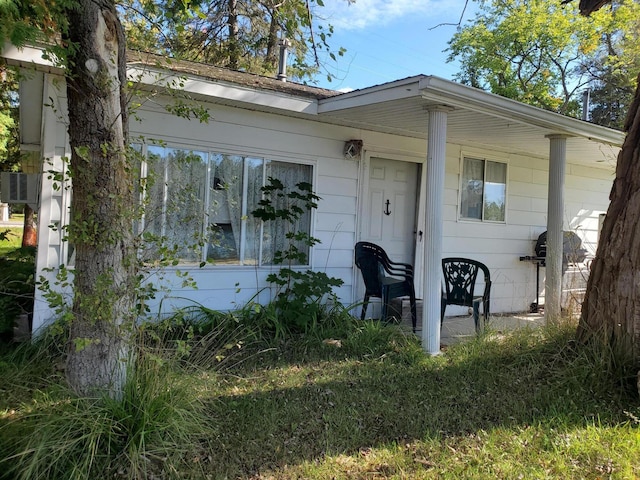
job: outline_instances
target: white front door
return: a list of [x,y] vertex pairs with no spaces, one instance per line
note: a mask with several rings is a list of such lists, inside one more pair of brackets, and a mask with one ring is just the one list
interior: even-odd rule
[[384,249],[393,261],[413,264],[415,243],[416,203],[416,196],[418,181],[418,164],[414,163],[378,158],[371,158],[369,172],[369,184],[367,201],[363,221],[362,240],[378,244]]

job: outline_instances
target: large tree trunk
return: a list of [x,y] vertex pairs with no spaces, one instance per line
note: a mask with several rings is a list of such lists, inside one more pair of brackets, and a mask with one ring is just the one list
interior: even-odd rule
[[126,83],[125,42],[123,31],[112,0],[79,0],[77,8],[68,11],[69,29],[68,38],[63,39],[70,44],[67,85],[73,190],[72,207],[73,216],[69,233],[76,252],[73,315],[66,373],[70,385],[80,395],[108,394],[115,398],[120,395],[129,361],[128,345],[133,316],[134,294],[134,253],[131,228],[133,198],[130,173],[125,152],[127,141],[127,120],[124,91]]
[[37,243],[37,235],[36,231],[34,210],[27,204],[25,204],[24,209],[23,235],[22,238],[22,247],[36,247]]
[[603,226],[595,260],[593,262],[589,278],[578,331],[578,338],[584,341],[596,339],[604,342],[636,362],[640,364],[640,234],[640,129],[640,89],[637,89],[633,103],[630,107],[625,127],[627,134],[617,161],[616,176],[610,196],[611,201]]

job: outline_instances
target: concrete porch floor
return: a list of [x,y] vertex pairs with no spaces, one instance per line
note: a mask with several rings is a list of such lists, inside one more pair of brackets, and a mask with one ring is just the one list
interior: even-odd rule
[[[520,328],[534,328],[545,324],[544,314],[536,313],[524,313],[498,314],[491,314],[489,320],[488,327],[497,332],[502,332]],[[472,315],[464,316],[445,316],[441,332],[441,345],[451,345],[455,343],[471,339],[475,336],[475,327]],[[411,318],[409,300],[403,298],[401,309],[402,325],[411,331]],[[417,324],[416,335],[421,336],[422,332],[422,300],[417,300]],[[400,307],[399,300],[396,308]],[[481,315],[480,322],[484,321]]]

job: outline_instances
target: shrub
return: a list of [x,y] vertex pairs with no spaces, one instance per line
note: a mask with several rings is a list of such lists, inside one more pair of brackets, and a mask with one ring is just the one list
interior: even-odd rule
[[12,337],[14,322],[19,314],[32,312],[33,306],[35,262],[35,249],[31,247],[23,247],[11,252],[4,257],[0,257],[0,338],[8,340]]
[[263,327],[270,327],[277,338],[288,334],[306,332],[326,314],[324,304],[328,301],[337,304],[337,300],[332,291],[333,287],[340,287],[343,283],[342,279],[330,277],[325,273],[308,269],[303,270],[295,266],[308,264],[307,250],[320,242],[320,240],[299,229],[299,221],[317,207],[317,201],[321,199],[312,192],[312,185],[306,182],[298,182],[295,189],[288,191],[280,180],[269,177],[269,184],[261,188],[264,197],[259,203],[260,207],[251,213],[264,222],[279,221],[284,225],[284,248],[274,253],[273,263],[280,266],[278,272],[268,275],[267,281],[275,287],[276,293],[272,304],[262,311]]

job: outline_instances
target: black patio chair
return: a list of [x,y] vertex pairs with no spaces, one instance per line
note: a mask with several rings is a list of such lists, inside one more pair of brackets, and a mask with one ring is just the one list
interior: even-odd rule
[[409,296],[411,311],[413,332],[416,332],[416,304],[413,267],[408,264],[391,261],[384,250],[378,245],[368,242],[358,242],[355,247],[355,262],[362,274],[365,286],[365,293],[361,317],[364,320],[370,297],[380,298],[382,303],[382,318],[386,320],[389,303],[393,298]]
[[[442,267],[445,283],[445,291],[442,292],[441,311],[441,324],[442,324],[447,305],[456,305],[470,307],[473,309],[473,316],[475,324],[476,332],[480,332],[479,309],[481,302],[483,306],[484,322],[486,323],[489,317],[490,309],[490,296],[491,282],[489,269],[482,263],[471,259],[455,257],[451,257],[442,259]],[[475,286],[479,271],[482,271],[484,275],[484,290],[482,295],[475,295]]]

